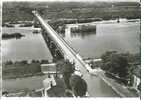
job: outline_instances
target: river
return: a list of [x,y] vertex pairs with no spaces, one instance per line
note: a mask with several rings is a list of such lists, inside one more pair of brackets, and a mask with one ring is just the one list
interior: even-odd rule
[[124,22],[118,23],[114,22],[108,23],[109,22],[104,22],[102,23],[91,23],[96,25],[96,32],[89,33],[78,34],[74,33],[70,33],[70,28],[73,27],[78,26],[75,24],[76,25],[70,24],[68,24],[66,29],[65,32],[65,37],[64,37],[67,42],[83,57],[97,58],[101,56],[105,51],[115,51],[122,52],[139,53],[140,51],[140,23],[138,22]]
[[22,34],[26,36],[19,39],[14,39],[2,40],[2,57],[3,61],[11,60],[15,61],[20,60],[33,60],[31,59],[38,60],[44,59],[51,60],[52,58],[52,57],[49,51],[41,34],[34,34],[32,33],[34,29],[31,27],[26,27],[22,28],[2,28],[2,32],[5,33],[11,34],[17,32]]
[[[91,23],[96,25],[96,32],[90,33],[80,34],[76,34],[70,33],[70,27],[73,27],[77,25],[67,25],[66,32],[64,38],[82,57],[88,57],[93,58],[100,57],[105,51],[114,50],[121,52],[125,52],[129,51],[131,53],[139,53],[140,41],[140,36],[139,38],[140,32],[140,23],[138,22],[123,22],[119,23],[111,22],[105,22],[99,23]],[[28,28],[3,28],[3,33],[8,33],[21,32],[19,33],[26,35],[20,39],[15,40],[17,39],[2,40],[2,53],[3,61],[10,60],[21,60],[42,59],[52,59],[52,57],[45,43],[41,34],[36,34],[36,35],[32,33],[32,29]],[[96,97],[119,97],[112,89],[99,78],[94,76],[90,76],[89,74],[86,74],[87,78],[90,78],[87,80],[90,80],[91,86],[88,87],[90,91],[93,91],[93,94],[90,94],[91,96]],[[3,90],[8,90],[8,91],[24,89],[25,88],[29,88],[33,85],[29,83],[31,79],[30,78],[26,78],[26,79],[3,80]],[[33,88],[37,87],[40,88],[42,84],[42,80],[40,80],[39,84],[35,84]],[[34,77],[35,81],[31,81],[32,83],[38,81],[39,77]],[[24,83],[26,85],[24,85],[20,83]],[[93,87],[95,88],[90,88]]]
[[[140,49],[139,50],[140,44],[140,26],[139,22],[127,22],[117,23],[113,22],[109,23],[108,22],[105,22],[101,23],[92,23],[96,25],[96,32],[90,33],[76,34],[70,33],[70,27],[72,27],[76,26],[76,24],[74,25],[71,24],[67,25],[67,26],[64,39],[83,57],[86,58],[84,57],[96,58],[101,56],[105,51],[114,50],[119,51],[117,52],[122,52],[139,53]],[[30,28],[4,28],[2,29],[3,33],[11,33],[18,32],[27,36],[20,38],[22,39],[16,39],[2,40],[2,55],[3,61],[10,60],[22,60],[41,59],[52,59],[52,57],[45,43],[41,34],[36,34],[36,35],[32,33],[32,29]]]

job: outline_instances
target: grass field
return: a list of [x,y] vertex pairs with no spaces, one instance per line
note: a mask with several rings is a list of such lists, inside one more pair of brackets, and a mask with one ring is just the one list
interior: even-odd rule
[[42,81],[48,76],[44,75],[42,76],[36,76],[24,78],[13,79],[3,80],[2,85],[3,83],[3,91],[14,92],[12,93],[17,92],[18,92],[22,90],[28,90],[26,89],[31,90],[43,88],[43,84]]
[[25,77],[37,75],[42,75],[40,64],[41,63],[33,63],[29,64],[17,63],[13,63],[15,64],[11,64],[9,65],[3,64],[2,73],[2,78],[5,79],[13,79]]

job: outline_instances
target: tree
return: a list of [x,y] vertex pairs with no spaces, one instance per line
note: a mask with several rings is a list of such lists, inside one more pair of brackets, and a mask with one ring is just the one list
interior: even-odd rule
[[138,85],[138,89],[141,93],[141,81],[140,84]]
[[72,75],[70,79],[70,84],[73,92],[76,97],[78,96],[82,97],[85,96],[85,95],[87,91],[87,82],[86,84],[85,80],[83,80],[80,76],[76,75]]
[[118,53],[114,51],[112,52],[107,52],[104,54],[103,54],[101,58],[102,58],[103,64],[102,69],[111,73],[117,74],[118,76],[123,78],[127,78],[128,74],[128,68],[129,64],[127,63],[129,63],[128,59],[128,55],[124,54],[120,53],[122,54],[118,54]]
[[28,63],[27,60],[23,60],[19,63],[23,64],[27,64]]
[[41,60],[41,64],[48,64],[50,62],[47,60],[43,60],[45,59]]
[[68,61],[66,61],[63,66],[62,74],[63,74],[64,81],[66,85],[67,90],[68,89],[71,89],[70,83],[69,78],[70,80],[71,75],[74,71],[74,69],[73,64],[72,64]]
[[13,62],[9,60],[8,62],[7,60],[5,64],[8,65],[12,65],[13,63]]

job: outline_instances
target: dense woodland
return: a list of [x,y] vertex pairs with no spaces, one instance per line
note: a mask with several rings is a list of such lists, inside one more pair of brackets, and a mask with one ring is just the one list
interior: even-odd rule
[[123,3],[117,2],[112,3],[106,2],[95,2],[91,3],[89,2],[85,3],[81,2],[68,2],[70,3],[64,2],[40,2],[42,3],[36,2],[3,2],[3,11],[2,13],[3,23],[8,22],[10,22],[9,21],[14,23],[17,21],[33,20],[33,16],[31,13],[32,10],[38,10],[43,17],[47,19],[51,19],[66,18],[101,18],[106,20],[116,18],[118,17],[123,18],[140,18],[141,14],[141,11],[139,3],[135,2],[121,2]]

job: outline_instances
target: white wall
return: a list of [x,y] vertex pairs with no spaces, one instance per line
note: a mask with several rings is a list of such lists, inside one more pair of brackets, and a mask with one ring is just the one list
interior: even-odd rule
[[134,75],[133,74],[134,80],[133,86],[137,91],[138,86],[141,81],[141,79],[138,77]]

